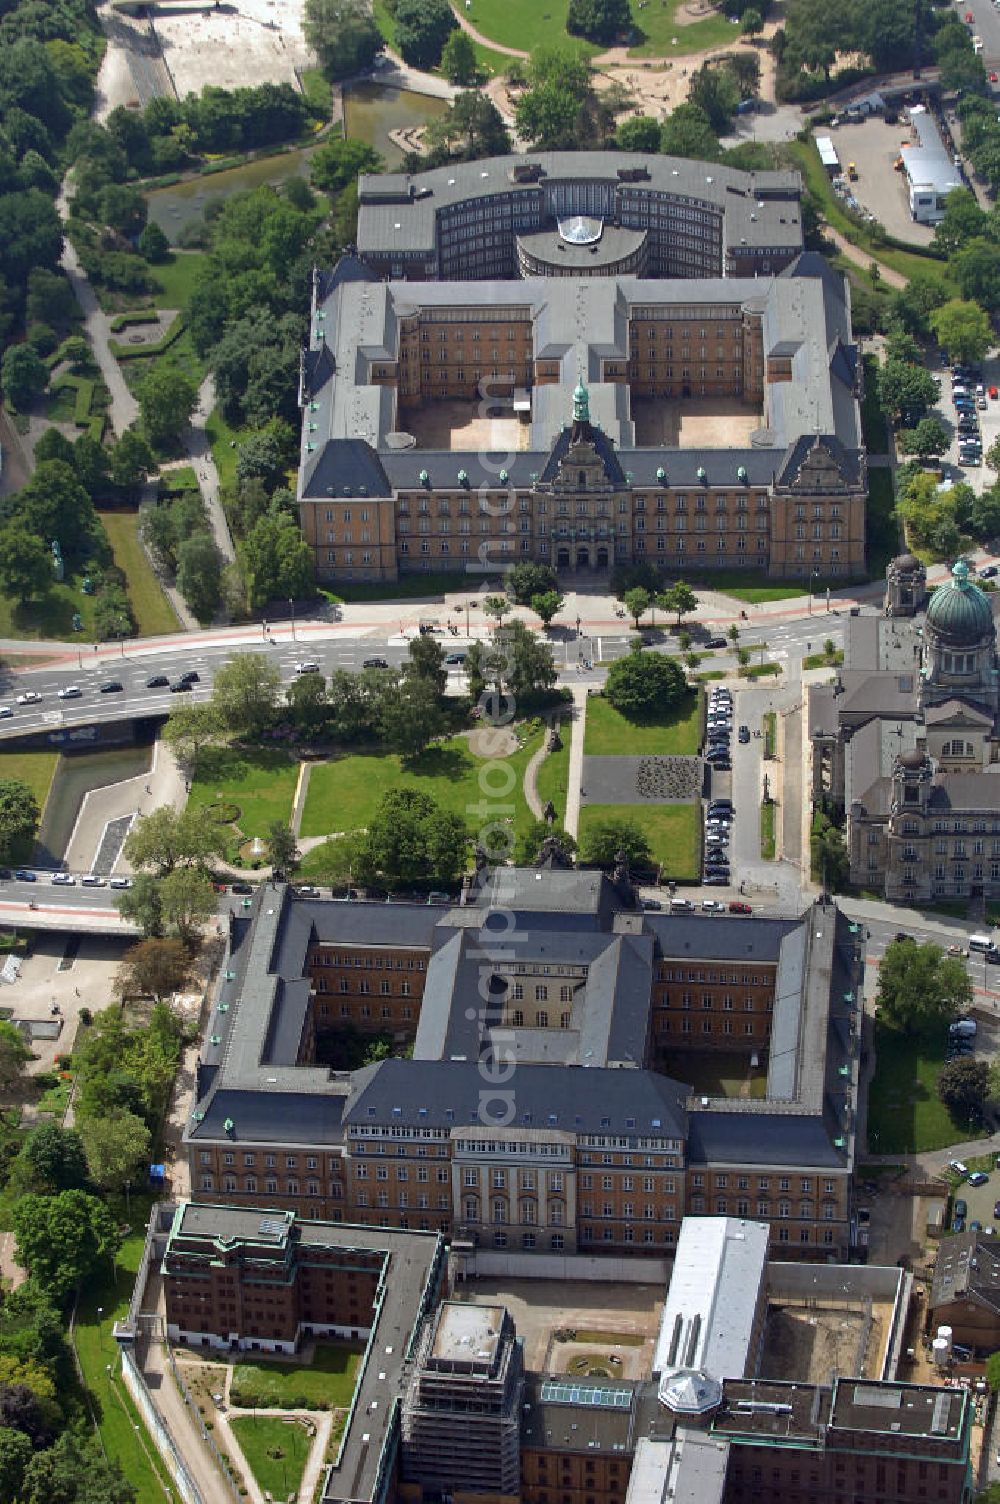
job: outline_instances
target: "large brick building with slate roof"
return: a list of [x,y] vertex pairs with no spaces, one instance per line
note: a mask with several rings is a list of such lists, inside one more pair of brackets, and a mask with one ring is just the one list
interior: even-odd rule
[[[309,899],[269,886],[230,925],[229,948],[198,1068],[196,1106],[185,1134],[195,1198],[291,1209],[303,1217],[441,1233],[477,1249],[517,1252],[669,1255],[685,1212],[766,1219],[781,1256],[845,1259],[849,1252],[862,936],[833,905],[816,904],[799,917],[681,916],[643,912],[627,879],[593,872],[502,868],[484,873],[456,907]],[[764,1095],[722,1097],[693,1092],[685,1082],[685,1063],[696,1050],[758,1057]],[[347,1027],[362,1033],[385,1032],[411,1054],[352,1071],[330,1069],[325,1042]],[[498,915],[513,938],[497,938]]]
[[[361,177],[358,252],[315,278],[309,343],[301,371],[300,517],[320,579],[396,580],[405,573],[458,570],[484,574],[528,558],[577,574],[645,560],[671,571],[743,566],[775,576],[857,576],[865,567],[866,460],[860,425],[861,369],[852,333],[849,285],[821,256],[803,252],[797,173],[740,173],[711,164],[608,153],[558,153],[463,164],[418,175]],[[501,443],[422,437],[421,414],[441,403],[468,404],[469,415],[515,419]],[[721,402],[740,415],[738,444],[684,438],[684,413],[711,413]],[[668,403],[680,417],[678,441],[669,445],[651,416]]]

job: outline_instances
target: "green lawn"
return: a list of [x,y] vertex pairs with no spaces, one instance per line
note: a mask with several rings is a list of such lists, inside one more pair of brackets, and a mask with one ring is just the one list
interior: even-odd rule
[[249,429],[237,429],[230,426],[223,415],[221,409],[216,407],[206,421],[206,431],[219,477],[220,485],[223,489],[234,487],[236,478],[237,445],[255,430]]
[[128,583],[128,592],[140,636],[166,634],[179,629],[180,625],[170,602],[159,584],[138,536],[138,514],[131,512],[104,512],[99,514],[113,552],[115,564],[125,573]]
[[[88,1280],[77,1309],[73,1340],[98,1425],[102,1446],[109,1459],[118,1461],[143,1504],[173,1497],[170,1480],[122,1382],[112,1330],[114,1321],[126,1314],[144,1243],[143,1230],[129,1235],[118,1254],[114,1279],[111,1272]],[[138,1207],[133,1197],[132,1214],[135,1226],[143,1228],[146,1204]]]
[[[749,604],[758,604],[802,597],[808,595],[808,582],[801,580],[771,581],[763,575],[753,571],[720,569],[699,574],[695,577],[685,577],[696,591],[700,587],[715,590]],[[814,593],[823,591],[829,583],[830,589],[842,589],[847,581],[842,577],[814,581]]]
[[914,1040],[903,1032],[878,1023],[875,1030],[876,1067],[868,1098],[868,1150],[874,1154],[890,1154],[941,1149],[980,1132],[977,1126],[955,1121],[937,1096],[936,1082],[944,1061],[945,1039],[929,1044]]
[[237,1364],[233,1371],[230,1390],[231,1404],[245,1408],[253,1406],[292,1409],[328,1409],[349,1407],[353,1395],[361,1350],[344,1343],[323,1343],[317,1345],[313,1362],[307,1365],[289,1364],[264,1360]]
[[844,653],[842,649],[837,649],[831,656],[823,652],[815,653],[803,657],[802,662],[803,669],[809,670],[818,668],[840,666],[844,661]]
[[60,753],[54,750],[42,749],[34,750],[0,751],[0,779],[17,779],[30,787],[38,803],[40,811],[44,809]]
[[776,807],[774,802],[761,803],[760,828],[760,847],[761,857],[766,860],[773,860],[775,856],[776,844],[775,828],[776,818]]
[[138,356],[119,362],[123,376],[131,392],[136,395],[147,373],[156,366],[163,364],[180,369],[200,385],[206,373],[204,362],[196,351],[189,331],[185,329],[174,342],[159,354],[147,357]]
[[[88,645],[94,641],[93,624],[95,597],[84,594],[80,585],[81,578],[67,573],[67,578],[61,583],[54,580],[44,596],[30,602],[19,602],[0,594],[0,636],[78,641]],[[73,631],[74,612],[80,615],[83,625],[81,632]]]
[[[566,30],[568,0],[552,0],[544,10],[533,0],[473,0],[472,7],[466,14],[475,27],[492,41],[505,46],[529,52],[539,45],[576,45],[592,55],[605,49],[569,35]],[[645,57],[677,56],[715,46],[733,44],[739,41],[738,29],[730,25],[723,14],[714,13],[704,20],[688,24],[678,24],[675,18],[682,0],[660,0],[639,10],[632,8],[634,26],[643,38],[632,54]],[[382,15],[387,11],[384,0],[376,0],[375,14],[383,33],[389,32]]]
[[569,771],[569,758],[572,723],[566,718],[562,723],[560,733],[563,743],[559,751],[548,754],[540,766],[537,778],[537,791],[543,805],[550,800],[556,811],[556,827],[561,826],[565,818]]
[[777,724],[777,713],[772,711],[766,711],[762,717],[763,727],[764,753],[765,759],[773,759],[776,754]]
[[894,509],[894,488],[892,472],[886,467],[870,467],[868,473],[868,504],[866,516],[866,546],[868,573],[871,578],[883,578],[888,561],[900,551],[900,532]]
[[193,808],[202,808],[220,800],[236,805],[240,813],[232,828],[234,841],[266,836],[269,825],[277,820],[286,823],[290,820],[299,766],[284,749],[268,748],[218,747],[206,750],[191,788],[189,802]]
[[296,1497],[311,1443],[303,1428],[296,1421],[286,1421],[274,1416],[236,1416],[229,1422],[261,1490],[274,1499]]
[[870,454],[882,454],[888,452],[888,423],[887,416],[880,402],[877,387],[877,375],[880,364],[878,355],[865,355],[863,362],[864,370],[865,393],[861,407],[861,417],[864,442]]
[[649,843],[654,861],[662,865],[664,877],[684,881],[696,880],[700,873],[700,808],[697,803],[687,804],[630,804],[616,805],[586,804],[581,808],[578,837],[582,845],[587,829],[600,822],[628,820],[639,826]]
[[604,756],[653,754],[668,755],[694,755],[697,751],[701,734],[700,695],[692,694],[681,706],[658,719],[639,722],[630,721],[601,696],[590,696],[587,705],[584,751],[586,755],[600,755]]
[[517,779],[509,798],[493,800],[481,791],[478,774],[484,763],[498,760],[476,758],[466,737],[453,737],[432,746],[423,756],[405,765],[397,755],[377,752],[351,752],[312,768],[301,826],[301,836],[322,836],[365,827],[386,791],[398,788],[418,788],[433,797],[442,807],[468,821],[471,826],[482,822],[477,809],[483,800],[497,807],[498,818],[506,817],[499,806],[513,803],[515,828],[519,832],[528,827],[531,817],[523,796],[523,771],[539,744],[544,731],[540,723],[518,728],[523,744],[511,757],[502,759]]
[[202,268],[208,263],[207,253],[196,251],[173,251],[162,264],[151,266],[151,274],[157,285],[157,289],[154,293],[154,304],[159,309],[186,309],[196,280]]

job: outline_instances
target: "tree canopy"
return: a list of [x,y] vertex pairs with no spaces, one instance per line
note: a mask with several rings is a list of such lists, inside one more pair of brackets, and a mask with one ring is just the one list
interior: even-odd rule
[[877,998],[881,1018],[891,1025],[922,1036],[931,1036],[943,1030],[951,1019],[972,1006],[972,984],[961,958],[946,955],[940,946],[932,943],[919,944],[909,938],[892,942],[887,948],[879,970]]
[[316,54],[326,75],[332,79],[344,78],[369,67],[385,45],[366,0],[306,0],[302,25],[306,41]]
[[689,691],[684,672],[677,663],[662,654],[650,652],[634,651],[615,661],[609,669],[604,694],[609,703],[627,717],[638,720],[662,714],[681,703]]
[[111,1212],[101,1200],[81,1190],[66,1190],[51,1196],[24,1195],[15,1204],[13,1215],[17,1259],[60,1305],[104,1261],[113,1258],[120,1240]]
[[442,809],[430,796],[416,790],[404,788],[386,793],[370,821],[356,854],[355,874],[360,880],[383,883],[390,887],[454,887],[466,865],[469,835],[460,817]]

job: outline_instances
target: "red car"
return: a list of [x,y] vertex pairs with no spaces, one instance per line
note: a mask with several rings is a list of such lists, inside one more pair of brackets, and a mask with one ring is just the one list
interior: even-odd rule
[[988,76],[988,79],[991,84],[995,84],[1000,80],[996,71],[991,71]]
[[969,25],[974,24],[974,14],[970,11],[966,11],[964,17],[965,23]]
[[751,905],[741,901],[731,901],[729,905],[729,912],[734,914],[747,915],[751,915],[753,911]]
[[997,400],[998,396],[998,389],[996,385],[991,385],[988,390],[988,394],[991,400]]

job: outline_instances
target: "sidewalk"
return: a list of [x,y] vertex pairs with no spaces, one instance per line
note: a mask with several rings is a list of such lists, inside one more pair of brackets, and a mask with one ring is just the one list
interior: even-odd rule
[[572,690],[574,712],[572,721],[568,776],[567,801],[564,824],[567,831],[574,839],[578,837],[584,757],[584,746],[588,691],[585,685],[573,685]]
[[[185,782],[171,750],[161,738],[154,743],[153,764],[150,772],[89,792],[85,796],[66,851],[65,861],[68,870],[76,872],[90,871],[109,821],[132,815],[148,814],[161,805],[184,806]],[[114,867],[115,872],[130,874],[131,868],[124,858],[119,858]]]

